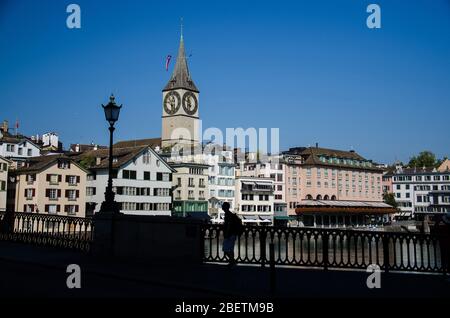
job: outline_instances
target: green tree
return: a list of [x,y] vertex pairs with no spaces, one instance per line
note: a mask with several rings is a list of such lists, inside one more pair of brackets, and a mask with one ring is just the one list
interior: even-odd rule
[[435,154],[430,151],[421,151],[418,156],[413,156],[410,160],[408,166],[411,167],[424,167],[430,168],[435,167],[439,164],[439,160],[437,160]]
[[86,156],[81,159],[80,164],[83,168],[87,169],[95,165],[96,160],[95,157],[91,156]]
[[383,195],[383,199],[386,204],[390,205],[395,208],[398,208],[398,203],[396,201],[394,193],[384,193]]

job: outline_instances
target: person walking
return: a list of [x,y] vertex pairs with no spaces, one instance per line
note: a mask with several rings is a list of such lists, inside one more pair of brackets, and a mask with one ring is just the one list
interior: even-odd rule
[[222,249],[224,253],[227,257],[229,261],[229,266],[233,266],[237,264],[234,256],[234,249],[235,243],[237,236],[241,235],[243,231],[243,227],[241,219],[235,214],[230,211],[230,205],[227,201],[222,204],[222,209],[225,213],[224,220],[224,234],[223,249]]

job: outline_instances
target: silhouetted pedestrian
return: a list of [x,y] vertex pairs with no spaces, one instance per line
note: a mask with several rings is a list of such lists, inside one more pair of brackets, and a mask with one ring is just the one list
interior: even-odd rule
[[226,202],[222,204],[222,209],[225,213],[224,220],[224,231],[223,252],[227,257],[229,261],[229,265],[232,266],[236,264],[236,261],[234,255],[234,249],[235,243],[237,236],[242,234],[243,228],[242,222],[240,218],[235,214],[230,211],[230,203]]

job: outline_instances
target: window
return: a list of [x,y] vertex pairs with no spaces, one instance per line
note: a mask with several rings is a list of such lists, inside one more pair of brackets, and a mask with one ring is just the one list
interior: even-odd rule
[[399,190],[401,189],[401,185],[396,185],[396,189]]
[[32,156],[32,149],[28,149],[27,152],[27,156],[30,157]]
[[70,185],[75,185],[80,182],[80,177],[78,176],[77,176],[70,175],[66,176],[66,182]]
[[46,179],[50,184],[55,185],[62,181],[62,177],[61,175],[53,174],[47,174],[47,179]]
[[143,164],[150,164],[151,160],[151,156],[150,153],[145,153],[147,154],[144,154],[142,158],[143,160]]
[[31,200],[35,195],[35,189],[25,189],[25,196],[27,200]]
[[77,205],[65,205],[65,212],[69,214],[69,215],[73,215],[77,213],[79,210],[79,206]]
[[7,151],[10,152],[14,152],[15,150],[15,146],[10,144],[7,144]]
[[58,168],[61,169],[70,169],[70,162],[65,160],[62,160],[58,162]]
[[277,185],[277,191],[283,191],[283,186],[281,185]]
[[45,212],[48,212],[50,214],[57,214],[55,213],[60,212],[60,205],[57,205],[54,204],[50,205],[45,205]]
[[171,174],[169,173],[165,173],[157,172],[157,181],[171,181]]
[[189,190],[188,193],[188,198],[190,199],[194,199],[194,191],[193,190]]
[[410,198],[410,193],[406,193],[406,198]]
[[86,190],[86,195],[91,196],[96,195],[96,188],[94,187],[87,187]]
[[6,181],[1,181],[0,184],[0,191],[5,191],[6,189]]
[[148,171],[144,171],[144,178],[142,179],[147,180],[151,180],[151,173]]
[[66,199],[67,197],[69,201],[71,201],[76,200],[79,196],[79,190],[66,190],[66,195],[65,193]]
[[26,177],[27,184],[33,184],[36,179],[36,174],[28,174]]
[[129,179],[136,180],[136,171],[134,170],[123,170],[122,174],[122,178],[125,179]]
[[96,174],[95,172],[91,174],[88,174],[87,177],[87,181],[92,181],[96,180]]
[[18,155],[23,155],[23,149],[24,148],[20,147],[18,149]]
[[195,186],[194,183],[194,179],[193,178],[189,178],[188,182],[188,186],[190,187],[194,187]]
[[46,197],[47,197],[51,200],[56,200],[60,197],[61,191],[60,189],[46,189]]

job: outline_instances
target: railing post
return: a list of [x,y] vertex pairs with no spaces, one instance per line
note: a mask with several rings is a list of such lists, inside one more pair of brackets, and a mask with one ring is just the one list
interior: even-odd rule
[[259,228],[260,234],[260,250],[261,266],[264,267],[265,267],[266,259],[266,241],[267,233],[265,228]]
[[275,293],[276,289],[276,281],[275,262],[274,244],[272,241],[269,245],[269,249],[270,275],[270,293],[273,294]]
[[389,250],[389,238],[387,235],[383,235],[382,239],[383,247],[383,261],[385,269],[385,273],[388,273],[389,271],[390,266],[389,255],[390,255]]
[[15,217],[15,212],[10,210],[7,210],[4,214],[3,219],[0,220],[0,231],[4,233],[4,234],[8,234],[12,235],[14,233]]
[[327,232],[323,232],[322,236],[323,244],[323,249],[322,253],[324,270],[326,270],[328,269],[329,261],[329,233]]

